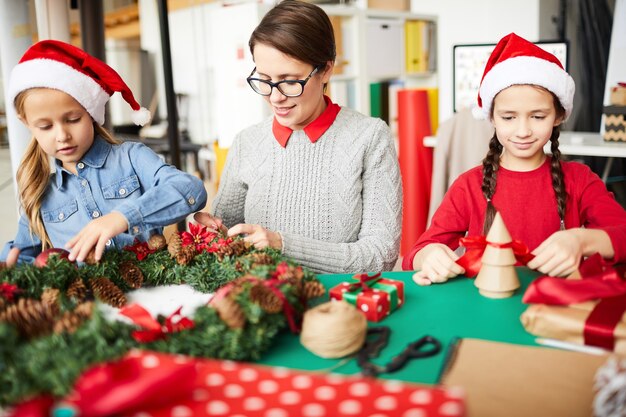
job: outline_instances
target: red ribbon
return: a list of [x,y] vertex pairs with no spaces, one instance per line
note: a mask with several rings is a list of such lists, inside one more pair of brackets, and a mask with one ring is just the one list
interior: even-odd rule
[[600,299],[586,320],[584,328],[584,344],[602,347],[612,351],[614,347],[614,330],[626,310],[626,282],[618,270],[606,264],[600,254],[595,254],[582,262],[579,268],[581,279],[567,279],[545,276],[540,277],[531,283],[523,297],[523,303],[531,303],[555,305],[568,305],[593,300]]
[[[285,281],[276,278],[264,279],[253,277],[243,277],[238,280],[239,283],[244,282],[250,282],[263,285],[269,289],[282,301],[284,314],[287,319],[290,329],[294,333],[300,333],[300,328],[296,321],[296,311],[292,305],[288,301],[285,295],[280,290],[279,286],[285,283]],[[220,288],[215,294],[213,298],[211,299],[210,304],[218,301],[228,295],[228,294],[234,287],[234,283],[229,283]]]
[[182,306],[166,318],[164,325],[160,323],[144,308],[137,304],[132,304],[120,310],[120,314],[130,318],[136,324],[142,328],[142,330],[137,330],[132,332],[132,336],[137,342],[146,343],[165,338],[166,335],[195,327],[194,322],[190,319],[181,315]]
[[358,282],[351,283],[348,289],[351,292],[358,289],[362,289],[364,291],[371,288],[369,287],[374,284],[381,279],[381,271],[371,276],[366,273],[356,274],[351,277]]
[[518,240],[514,240],[508,243],[502,243],[488,242],[485,236],[477,236],[473,237],[460,238],[460,244],[466,248],[465,254],[455,262],[465,269],[465,275],[468,277],[473,277],[477,275],[482,265],[482,257],[487,245],[496,248],[511,248],[519,265],[525,265],[534,258],[525,244]]

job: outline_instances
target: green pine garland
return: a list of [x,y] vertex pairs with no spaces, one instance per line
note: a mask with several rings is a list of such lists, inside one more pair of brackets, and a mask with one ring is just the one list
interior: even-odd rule
[[[238,360],[256,360],[269,348],[276,335],[288,325],[284,314],[268,314],[248,297],[250,282],[236,298],[246,318],[246,325],[241,329],[230,329],[220,318],[216,310],[210,307],[199,307],[193,318],[196,327],[167,335],[165,339],[143,344],[136,341],[131,334],[135,327],[118,322],[107,322],[98,311],[73,333],[53,334],[32,340],[25,340],[11,324],[0,322],[0,406],[11,405],[40,394],[48,393],[58,397],[66,395],[82,372],[94,364],[119,359],[132,348],[137,348],[202,357]],[[65,292],[72,282],[80,277],[87,283],[93,278],[106,277],[125,292],[132,290],[121,276],[118,267],[123,261],[132,261],[140,268],[144,276],[144,287],[186,283],[200,292],[214,292],[225,284],[244,275],[267,279],[275,273],[277,265],[284,262],[293,269],[298,266],[277,251],[272,249],[257,250],[251,247],[248,252],[237,257],[226,256],[220,261],[214,253],[199,253],[188,265],[178,265],[166,249],[150,254],[140,262],[134,253],[127,250],[108,250],[98,265],[76,265],[56,257],[50,257],[47,266],[40,268],[28,264],[0,270],[0,283],[15,284],[20,290],[18,297],[39,298],[45,288],[58,288],[62,294],[60,301],[62,311],[74,309],[76,303],[65,296]],[[305,308],[292,282],[286,279],[279,289],[300,314]],[[271,265],[254,265],[251,255],[255,253],[266,253],[273,261]],[[304,268],[302,281],[316,280],[314,274]]]

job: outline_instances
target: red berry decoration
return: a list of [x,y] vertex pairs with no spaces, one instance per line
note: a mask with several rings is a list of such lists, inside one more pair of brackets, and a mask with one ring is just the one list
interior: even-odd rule
[[68,259],[70,252],[60,248],[51,248],[43,251],[35,258],[34,263],[35,266],[41,268],[47,266],[50,256],[57,256],[61,259]]

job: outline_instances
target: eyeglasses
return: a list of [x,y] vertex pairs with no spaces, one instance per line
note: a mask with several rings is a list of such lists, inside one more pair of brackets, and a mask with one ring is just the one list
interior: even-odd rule
[[271,81],[252,77],[252,76],[256,71],[256,66],[246,80],[252,89],[257,93],[263,96],[270,96],[274,87],[278,89],[284,96],[291,97],[297,97],[302,95],[305,86],[309,79],[315,75],[320,68],[320,66],[316,66],[306,78],[302,80],[283,80],[275,83]]

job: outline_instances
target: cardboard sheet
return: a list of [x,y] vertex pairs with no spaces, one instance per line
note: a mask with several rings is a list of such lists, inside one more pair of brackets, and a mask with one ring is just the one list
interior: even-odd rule
[[445,386],[462,386],[466,393],[466,404],[468,417],[485,417],[494,416],[521,417],[532,416],[561,417],[592,416],[593,382],[596,370],[606,362],[608,355],[601,356],[542,347],[523,346],[472,339],[461,339],[451,352],[440,382]]

